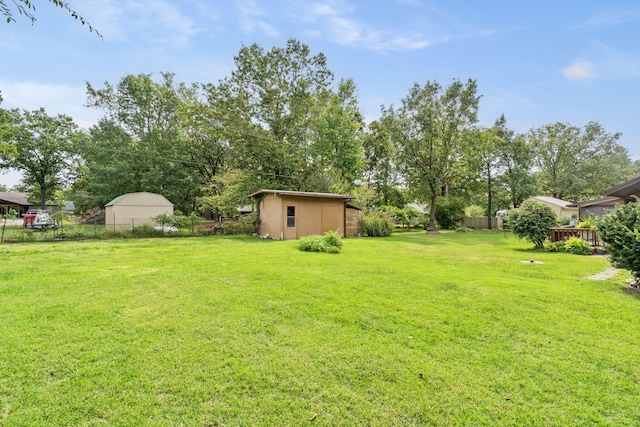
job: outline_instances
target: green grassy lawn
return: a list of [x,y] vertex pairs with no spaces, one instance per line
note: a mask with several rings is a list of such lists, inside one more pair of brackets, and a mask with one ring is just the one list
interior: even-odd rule
[[[401,233],[386,239],[347,239],[339,255],[299,252],[295,243],[246,238],[216,237],[7,244],[0,247],[0,426],[93,426],[110,425],[161,426],[298,426],[302,425],[351,426],[461,425],[512,426],[632,426],[640,421],[639,326],[640,297],[624,286],[625,275],[599,282],[584,278],[609,268],[606,258],[528,251],[529,244],[498,232],[430,234]],[[519,262],[533,258],[545,264]]]

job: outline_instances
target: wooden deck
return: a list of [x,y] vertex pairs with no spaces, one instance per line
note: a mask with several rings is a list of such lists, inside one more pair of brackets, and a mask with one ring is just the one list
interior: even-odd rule
[[566,240],[570,237],[579,237],[595,247],[599,247],[603,245],[599,240],[595,229],[579,228],[550,228],[550,242],[562,241]]

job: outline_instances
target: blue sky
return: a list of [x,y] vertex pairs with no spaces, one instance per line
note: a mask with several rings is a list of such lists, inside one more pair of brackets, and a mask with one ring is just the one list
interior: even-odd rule
[[[16,15],[16,23],[0,23],[0,90],[4,98],[2,107],[32,110],[44,106],[49,114],[63,113],[72,116],[81,127],[88,128],[101,116],[101,111],[86,108],[86,81],[99,88],[106,81],[114,84],[127,74],[174,72],[177,81],[215,83],[234,69],[233,57],[243,45],[257,43],[267,50],[293,37],[310,46],[312,53],[324,52],[336,79],[352,77],[358,88],[360,106],[368,121],[378,118],[381,105],[398,105],[413,83],[435,80],[446,86],[453,79],[476,78],[481,99],[479,115],[481,125],[489,126],[504,112],[509,127],[519,132],[559,121],[578,126],[598,120],[609,133],[622,132],[621,143],[635,160],[640,158],[639,100],[640,96],[640,4],[635,1],[597,0],[567,1],[385,0],[69,0],[69,5],[102,33],[103,40],[46,0],[36,0],[36,24]],[[13,186],[19,178],[16,173],[0,175],[0,183]]]

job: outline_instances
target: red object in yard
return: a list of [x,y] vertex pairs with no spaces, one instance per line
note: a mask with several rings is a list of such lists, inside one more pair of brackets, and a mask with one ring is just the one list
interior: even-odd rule
[[28,227],[32,226],[38,212],[38,210],[34,209],[29,209],[24,215],[23,220],[23,224],[24,228],[28,228]]
[[33,228],[34,221],[36,221],[37,216],[39,212],[43,212],[49,214],[50,216],[52,212],[49,210],[44,210],[44,211],[36,209],[29,209],[24,215],[23,220],[23,224],[24,228]]

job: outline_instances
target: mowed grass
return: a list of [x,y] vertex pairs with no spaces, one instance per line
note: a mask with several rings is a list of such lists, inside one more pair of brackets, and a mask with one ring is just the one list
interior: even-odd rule
[[[608,426],[639,425],[640,331],[638,320],[640,297],[624,286],[625,273],[604,282],[584,278],[609,268],[606,258],[529,251],[529,244],[498,232],[428,234],[406,233],[380,239],[347,239],[340,255],[298,252],[297,242],[223,237],[39,243],[0,246],[0,425],[13,426],[257,426],[355,426],[460,425],[511,426]],[[532,258],[545,264],[520,262]]]

